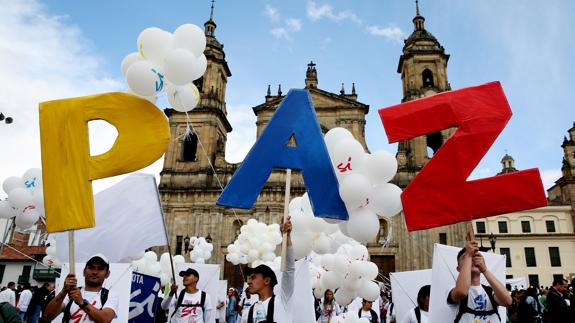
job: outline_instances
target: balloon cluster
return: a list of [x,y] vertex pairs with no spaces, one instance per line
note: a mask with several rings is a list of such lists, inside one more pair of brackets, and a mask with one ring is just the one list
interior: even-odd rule
[[346,128],[334,128],[327,132],[324,139],[339,183],[339,193],[346,206],[349,216],[349,220],[339,224],[341,231],[346,235],[362,243],[366,243],[373,240],[377,235],[380,227],[378,214],[389,219],[402,210],[401,197],[401,189],[397,186],[388,182],[393,178],[397,171],[397,162],[394,156],[386,151],[377,151],[370,154],[366,154],[363,147]]
[[48,244],[49,245],[45,250],[47,255],[43,258],[42,262],[44,265],[49,266],[60,267],[61,265],[60,261],[57,258],[57,253],[56,244],[55,240],[50,240]]
[[227,246],[228,253],[225,258],[234,265],[245,264],[255,267],[261,264],[265,264],[273,268],[278,268],[280,263],[280,257],[276,257],[275,251],[277,245],[281,244],[282,238],[279,225],[274,223],[274,224],[267,225],[254,219],[249,219],[247,223],[240,228],[240,234],[234,243]]
[[342,244],[334,254],[327,254],[321,255],[313,254],[310,257],[310,273],[312,277],[312,287],[317,298],[321,297],[326,289],[336,290],[334,296],[339,305],[346,306],[358,297],[373,301],[379,296],[380,292],[379,285],[373,281],[378,275],[378,268],[376,264],[370,261],[368,251],[366,247],[354,241],[351,243]]
[[203,30],[194,24],[185,24],[178,27],[173,34],[169,32],[156,27],[147,28],[140,33],[137,42],[138,52],[131,53],[124,58],[121,64],[121,68],[131,91],[137,95],[155,103],[159,94],[163,92],[167,93],[168,101],[173,109],[182,112],[190,111],[197,105],[200,99],[199,91],[192,82],[203,76],[207,67],[207,59],[203,53],[206,45],[206,38]]
[[196,237],[194,236],[190,238],[190,244],[192,247],[190,254],[190,259],[193,263],[197,263],[202,264],[208,259],[212,256],[213,246],[211,243],[207,242],[204,237]]
[[293,228],[292,237],[292,241],[295,259],[299,259],[308,256],[312,251],[319,254],[335,253],[340,245],[351,242],[352,239],[344,235],[339,229],[338,225],[330,223],[322,218],[315,217],[307,193],[302,196],[292,199],[289,205],[289,215],[290,213]]
[[[161,280],[162,285],[166,285],[170,283],[173,277],[171,263],[170,265],[169,253],[162,254],[159,261],[157,254],[153,251],[147,251],[136,260],[132,261],[132,266],[134,271],[140,273],[152,276],[159,277]],[[173,257],[174,269],[178,263],[185,263],[185,258],[181,255],[177,255]]]
[[26,171],[22,177],[13,176],[8,178],[4,181],[2,186],[4,191],[8,194],[8,200],[0,200],[0,218],[15,218],[15,224],[22,230],[28,229],[35,225],[38,220],[43,217],[44,211],[44,205],[42,181],[42,174],[41,169],[34,168]]

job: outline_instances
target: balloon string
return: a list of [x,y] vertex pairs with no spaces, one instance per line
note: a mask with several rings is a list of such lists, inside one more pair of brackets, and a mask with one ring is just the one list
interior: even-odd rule
[[[201,149],[207,161],[219,187],[223,193],[224,188],[211,161],[203,144],[199,135],[194,128],[189,119],[188,113],[186,111],[187,123],[186,133],[188,130],[195,135],[197,139]],[[243,223],[237,214],[234,208],[231,208],[234,216],[238,223]],[[240,273],[243,281],[245,281],[244,272],[240,269]],[[223,260],[226,261],[228,260]]]

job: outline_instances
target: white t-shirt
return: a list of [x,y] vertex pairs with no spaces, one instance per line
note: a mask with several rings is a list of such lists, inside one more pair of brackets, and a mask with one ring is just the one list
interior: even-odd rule
[[252,304],[253,304],[259,300],[259,296],[256,294],[251,294],[249,300],[246,296],[244,292],[243,294],[239,304],[242,306],[241,313],[241,318],[240,323],[247,323],[248,321],[249,308],[250,308]]
[[[292,298],[294,290],[295,266],[293,247],[289,246],[286,252],[286,269],[282,274],[280,293],[275,296],[274,301],[274,310],[273,321],[277,323],[292,323]],[[263,301],[258,301],[254,304],[253,319],[253,323],[256,323],[265,321],[267,316],[267,311],[269,303],[272,297],[270,297]]]
[[367,318],[370,323],[378,323],[376,322],[372,322],[372,316],[371,311],[367,311],[361,310],[361,312],[359,316],[359,318]]
[[[400,323],[418,323],[417,318],[415,312],[415,308],[412,308],[406,313]],[[429,318],[428,312],[421,310],[420,309],[421,317],[421,323],[428,323],[428,316]]]
[[323,300],[322,303],[318,306],[320,306],[321,314],[317,321],[319,323],[326,323],[331,322],[333,318],[334,318],[342,313],[341,307],[334,301],[333,301],[331,306],[327,306],[327,308],[326,308]]
[[[94,323],[90,318],[76,303],[72,301],[72,305],[70,309],[70,314],[71,314],[69,322],[72,323]],[[98,309],[102,309],[101,299],[101,295],[100,291],[98,292],[86,291],[82,287],[81,292],[83,299],[85,299],[93,306]],[[119,303],[119,299],[117,295],[113,292],[109,290],[108,297],[103,307],[104,308],[109,308],[113,310],[115,314],[114,318],[117,318],[118,307]],[[66,294],[66,296],[63,303],[65,307],[70,300]]]
[[4,291],[0,292],[0,303],[3,302],[8,302],[10,305],[15,306],[16,306],[15,301],[15,293],[12,289],[8,288],[7,287]]
[[[471,285],[468,294],[468,301],[467,306],[471,309],[478,311],[487,311],[491,310],[495,307],[491,302],[485,290],[481,285],[476,286]],[[499,323],[500,321],[496,313],[490,315],[476,316],[470,313],[464,313],[461,318],[459,322],[462,323]],[[459,304],[452,304],[448,301],[448,305],[455,307],[459,307]]]
[[26,289],[21,292],[20,297],[18,303],[18,307],[19,311],[24,312],[28,311],[27,310],[32,297],[32,293],[30,290]]
[[[199,290],[193,294],[185,292],[182,304],[171,318],[169,322],[174,323],[211,323],[215,322],[215,309],[212,305],[210,296],[206,293],[204,305],[204,309],[200,306],[201,302],[201,291]],[[177,299],[180,292],[179,292],[174,295],[165,299],[161,307],[164,308],[166,302],[171,309],[176,308]],[[187,305],[197,304],[199,306],[184,306]]]

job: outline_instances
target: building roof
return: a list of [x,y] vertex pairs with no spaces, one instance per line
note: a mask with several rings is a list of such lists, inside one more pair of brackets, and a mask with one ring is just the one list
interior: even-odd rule
[[[46,251],[46,246],[26,246],[7,244],[9,245],[4,246],[2,253],[0,256],[0,260],[5,261],[32,261],[29,257],[37,259],[43,258],[46,254],[45,249]],[[28,257],[24,255],[30,256]]]

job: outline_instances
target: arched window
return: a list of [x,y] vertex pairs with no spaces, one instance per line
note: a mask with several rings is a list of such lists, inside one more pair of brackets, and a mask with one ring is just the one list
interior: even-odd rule
[[190,162],[196,161],[197,145],[197,140],[198,140],[196,135],[192,133],[188,136],[184,138],[183,143],[183,152],[182,156],[183,161]]
[[428,157],[431,158],[438,150],[442,145],[443,143],[443,138],[441,132],[437,132],[429,134],[426,137],[426,141],[427,147],[431,149],[433,154],[429,154],[431,153],[428,149]]
[[425,69],[422,74],[423,86],[424,87],[433,87],[434,85],[433,74],[429,69]]

